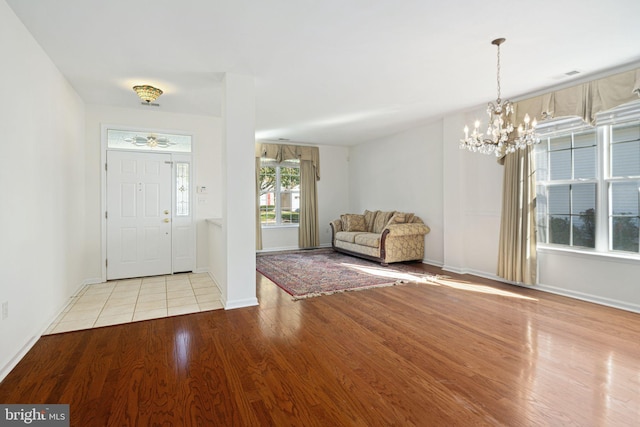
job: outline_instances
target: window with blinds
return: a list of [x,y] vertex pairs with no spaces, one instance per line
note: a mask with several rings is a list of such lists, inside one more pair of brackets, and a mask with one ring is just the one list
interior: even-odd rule
[[639,252],[640,206],[640,123],[626,125],[614,125],[610,127],[610,173],[609,180],[611,208],[610,212],[611,240],[611,249],[620,251]]
[[594,129],[586,132],[549,137],[541,141],[536,158],[539,164],[537,171],[538,189],[537,203],[538,211],[539,237],[541,242],[591,248],[595,248],[596,228],[595,220],[597,173],[596,163],[597,151],[596,133]]
[[595,127],[573,126],[565,130],[555,128],[544,136],[536,147],[537,211],[538,242],[542,244],[560,245],[604,252],[623,252],[639,254],[640,218],[640,105],[636,114],[630,116],[625,108],[625,120],[621,123],[616,122],[615,114],[609,113],[604,123]]

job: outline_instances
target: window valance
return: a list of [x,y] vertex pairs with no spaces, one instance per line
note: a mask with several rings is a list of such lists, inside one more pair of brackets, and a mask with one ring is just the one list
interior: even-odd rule
[[596,113],[608,110],[629,102],[640,99],[640,68],[621,73],[527,99],[515,103],[516,122],[521,123],[527,113],[540,121],[545,119],[575,116],[580,117],[586,123],[595,124]]
[[311,161],[315,171],[316,180],[320,180],[319,163],[319,147],[279,144],[257,143],[255,147],[256,153],[256,158],[263,158],[274,159],[279,162],[297,159],[303,161]]

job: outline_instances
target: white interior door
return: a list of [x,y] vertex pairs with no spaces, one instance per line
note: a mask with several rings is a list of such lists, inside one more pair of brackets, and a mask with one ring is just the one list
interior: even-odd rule
[[172,222],[171,184],[172,174],[170,154],[133,152],[107,151],[106,187],[107,201],[106,223],[107,233],[107,280],[124,278],[172,274]]

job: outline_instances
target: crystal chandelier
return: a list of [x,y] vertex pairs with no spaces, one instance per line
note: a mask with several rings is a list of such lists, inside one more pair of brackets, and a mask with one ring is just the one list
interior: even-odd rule
[[532,122],[527,113],[524,118],[524,124],[520,124],[517,128],[517,136],[512,134],[515,128],[511,120],[514,112],[512,103],[508,100],[504,101],[501,98],[500,73],[500,45],[505,42],[505,38],[499,38],[492,41],[492,44],[497,46],[497,100],[488,104],[487,112],[489,116],[489,123],[485,134],[480,132],[480,121],[476,120],[471,134],[468,126],[464,127],[465,138],[460,140],[460,148],[484,154],[495,154],[498,158],[540,141],[535,132],[536,122],[535,117]]

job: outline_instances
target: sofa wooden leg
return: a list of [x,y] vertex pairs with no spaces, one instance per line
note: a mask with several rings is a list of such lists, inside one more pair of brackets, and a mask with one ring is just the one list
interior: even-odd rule
[[385,262],[381,262],[381,266],[386,267],[388,267],[389,264]]

